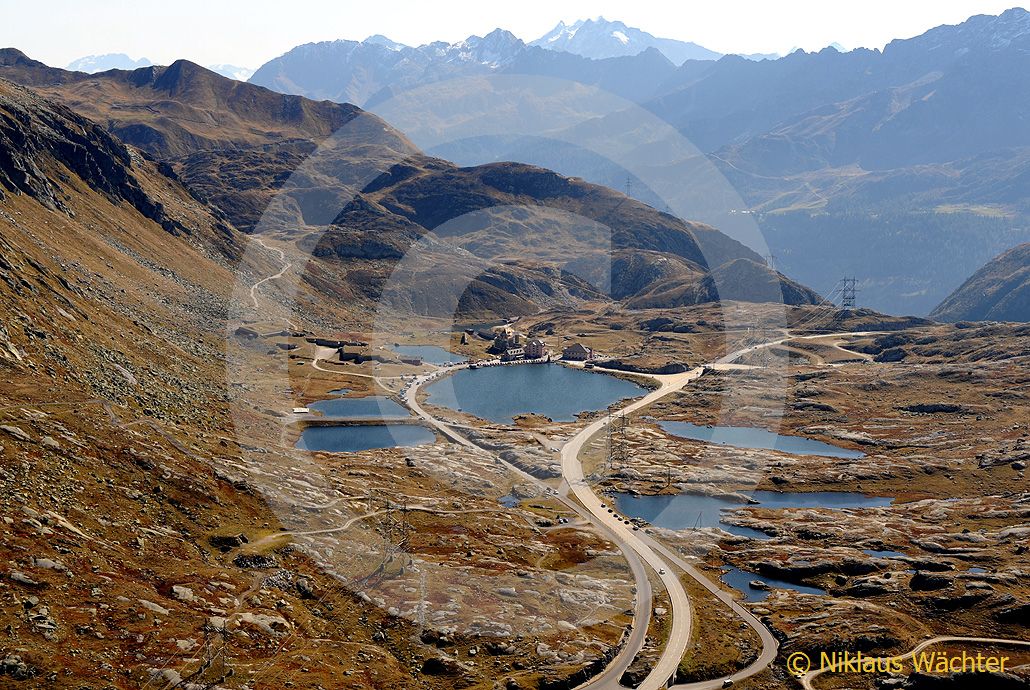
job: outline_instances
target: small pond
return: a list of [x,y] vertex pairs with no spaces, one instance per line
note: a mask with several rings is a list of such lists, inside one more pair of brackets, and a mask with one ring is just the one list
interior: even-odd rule
[[431,443],[436,439],[434,433],[426,427],[412,424],[385,424],[379,425],[325,426],[312,426],[305,428],[297,442],[296,447],[303,450],[337,452],[356,452],[371,449],[414,446]]
[[790,589],[801,593],[821,595],[826,593],[823,589],[798,584],[763,576],[736,568],[727,568],[720,579],[724,582],[742,593],[747,602],[759,602],[764,600],[769,596],[770,592],[766,590],[752,587],[750,583],[754,581],[759,581],[774,589]]
[[758,530],[723,523],[724,512],[750,506],[765,508],[826,508],[835,510],[879,507],[889,505],[893,499],[886,497],[867,496],[860,493],[838,492],[793,492],[755,491],[749,494],[759,504],[744,504],[727,498],[690,494],[640,496],[623,493],[614,495],[616,506],[621,513],[630,517],[641,517],[656,526],[669,529],[689,529],[697,527],[717,527],[735,535],[768,540],[768,535]]
[[657,424],[665,431],[676,436],[715,444],[747,449],[762,449],[773,450],[800,455],[814,455],[843,458],[860,458],[865,456],[862,452],[839,447],[819,441],[803,437],[777,434],[764,429],[749,427],[719,426],[708,427],[685,422],[656,420]]
[[333,419],[403,419],[409,416],[408,410],[394,400],[384,396],[367,396],[358,398],[346,398],[340,397],[317,401],[310,404],[309,411],[320,413],[323,417]]
[[603,410],[612,404],[626,398],[638,397],[646,393],[646,389],[628,380],[601,373],[572,368],[556,364],[524,364],[507,366],[494,366],[475,369],[462,369],[426,387],[428,403],[466,412],[497,423],[509,423],[518,414],[534,413],[562,422],[574,421],[577,414],[587,411]]

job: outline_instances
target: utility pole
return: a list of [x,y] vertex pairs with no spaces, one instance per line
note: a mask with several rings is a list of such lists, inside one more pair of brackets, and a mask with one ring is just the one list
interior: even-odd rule
[[621,466],[625,466],[628,461],[628,456],[627,437],[626,433],[628,426],[628,419],[627,415],[623,414],[613,420],[610,424],[613,445],[611,462],[614,470],[621,462]]
[[841,299],[841,307],[843,311],[848,311],[852,310],[856,307],[857,299],[857,277],[850,278],[845,276],[842,280]]
[[420,600],[418,612],[418,621],[420,632],[420,640],[424,634],[426,623],[426,574],[425,570],[420,570]]
[[612,467],[613,452],[612,421],[611,410],[610,406],[607,410],[607,422],[605,427],[606,431],[606,444],[607,456],[605,466],[605,473],[609,472]]

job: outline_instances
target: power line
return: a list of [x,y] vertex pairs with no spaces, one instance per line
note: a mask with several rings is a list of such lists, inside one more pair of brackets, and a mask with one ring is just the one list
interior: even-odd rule
[[849,278],[845,276],[841,280],[842,284],[841,295],[841,308],[845,311],[853,310],[857,302],[857,278],[853,277]]

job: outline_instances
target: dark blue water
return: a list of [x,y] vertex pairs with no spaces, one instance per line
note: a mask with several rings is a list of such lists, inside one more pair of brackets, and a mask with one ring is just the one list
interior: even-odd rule
[[475,370],[463,369],[426,387],[429,403],[467,412],[481,418],[500,423],[512,422],[514,416],[525,413],[536,413],[550,418],[555,421],[574,421],[577,414],[586,411],[602,410],[614,402],[643,395],[647,391],[642,387],[629,381],[604,374],[575,369],[555,364],[529,364],[523,365],[486,367]]
[[[691,494],[640,496],[622,493],[614,495],[617,508],[624,515],[643,518],[652,524],[666,529],[690,529],[696,527],[717,527],[732,534],[759,539],[769,539],[768,535],[758,530],[727,524],[721,521],[726,511],[742,508],[748,505],[723,498]],[[825,492],[784,493],[769,491],[756,491],[748,495],[759,502],[756,507],[779,509],[786,508],[814,508],[847,509],[877,507],[890,505],[892,498],[868,496],[859,493]]]
[[901,552],[889,550],[884,550],[862,549],[864,554],[880,558],[894,558],[903,557],[906,555]]
[[414,446],[433,442],[436,436],[427,428],[417,425],[386,424],[382,425],[329,426],[312,426],[304,429],[296,445],[300,449],[315,451],[342,452],[355,452],[369,449]]
[[309,406],[309,410],[320,412],[325,418],[342,419],[397,419],[409,417],[409,413],[405,408],[392,399],[382,396],[369,396],[360,398],[335,398],[313,402]]
[[820,595],[825,594],[825,590],[766,577],[736,568],[730,568],[719,578],[724,582],[743,593],[746,601],[751,602],[759,602],[765,600],[771,592],[750,587],[749,582],[759,580],[773,588],[780,589],[788,589],[803,593]]
[[443,348],[437,346],[423,345],[395,345],[391,348],[396,354],[412,357],[421,357],[424,363],[440,365],[449,362],[463,362],[467,359],[465,356],[453,353]]
[[759,428],[723,426],[707,427],[685,422],[657,420],[658,425],[669,433],[681,437],[716,444],[748,449],[767,449],[802,455],[814,455],[844,458],[860,458],[865,456],[863,452],[842,448],[815,440],[797,436],[781,435]]

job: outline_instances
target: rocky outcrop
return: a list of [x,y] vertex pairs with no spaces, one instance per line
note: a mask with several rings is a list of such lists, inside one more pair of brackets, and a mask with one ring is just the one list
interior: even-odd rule
[[938,590],[950,587],[953,584],[951,578],[941,575],[935,575],[922,572],[916,572],[910,580],[910,588],[914,591],[931,591]]
[[966,409],[962,406],[957,404],[947,403],[921,403],[899,407],[904,411],[919,414],[958,413]]
[[27,194],[50,209],[66,211],[65,197],[67,192],[61,188],[68,178],[61,169],[66,168],[94,190],[116,202],[126,201],[145,217],[158,223],[168,232],[177,233],[187,231],[182,224],[166,216],[163,206],[145,194],[132,170],[133,161],[128,149],[102,128],[61,105],[51,102],[9,82],[0,79],[0,187],[11,193]]

